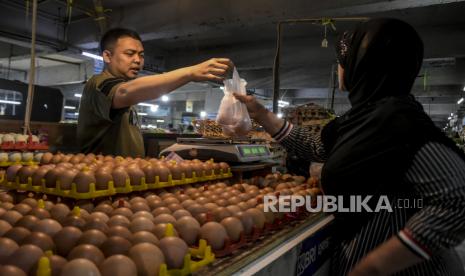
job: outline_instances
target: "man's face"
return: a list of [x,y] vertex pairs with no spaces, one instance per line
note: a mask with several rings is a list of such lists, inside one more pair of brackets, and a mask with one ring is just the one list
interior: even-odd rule
[[104,50],[103,55],[104,60],[107,65],[110,72],[117,77],[121,77],[125,79],[133,79],[137,77],[139,71],[143,69],[144,61],[144,49],[142,45],[141,41],[130,37],[122,37],[117,40],[112,50]]

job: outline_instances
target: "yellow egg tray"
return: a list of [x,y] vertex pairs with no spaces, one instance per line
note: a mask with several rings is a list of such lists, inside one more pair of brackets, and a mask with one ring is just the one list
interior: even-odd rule
[[155,183],[146,183],[143,176],[139,185],[134,185],[130,183],[130,179],[126,179],[126,184],[122,187],[115,187],[113,181],[109,181],[107,189],[100,190],[96,189],[95,183],[89,183],[89,192],[78,192],[75,182],[71,184],[71,190],[62,190],[59,180],[54,188],[50,188],[46,186],[45,179],[41,179],[41,185],[33,185],[31,177],[28,178],[28,183],[20,183],[19,177],[16,177],[16,181],[6,181],[6,179],[0,172],[0,185],[6,188],[19,190],[30,191],[77,199],[88,199],[107,196],[111,196],[116,194],[129,193],[136,191],[142,191],[176,186],[219,179],[223,179],[232,177],[230,167],[225,174],[221,168],[220,174],[216,174],[212,171],[211,175],[205,175],[205,171],[202,176],[197,177],[194,171],[192,178],[186,178],[183,173],[181,180],[173,180],[171,173],[168,177],[168,181],[162,182],[157,175],[155,178]]
[[0,162],[0,167],[8,167],[13,165],[17,165],[18,164],[31,166],[32,165],[39,165],[39,162],[31,161],[19,161],[11,162],[13,161],[8,161],[6,162]]

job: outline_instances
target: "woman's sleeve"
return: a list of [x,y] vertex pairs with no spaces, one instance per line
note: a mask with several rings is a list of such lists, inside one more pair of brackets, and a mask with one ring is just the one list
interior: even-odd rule
[[322,143],[321,138],[319,134],[313,133],[308,130],[307,129],[292,125],[292,124],[286,121],[280,130],[273,137],[276,141],[282,145],[288,152],[292,152],[300,158],[306,160],[317,162],[323,162],[326,158],[326,153]]
[[416,192],[423,198],[423,207],[409,220],[404,228],[398,234],[399,239],[416,254],[428,260],[433,253],[439,250],[453,247],[461,243],[465,238],[465,163],[456,152],[441,144],[435,143],[428,143],[417,154],[414,159],[413,163],[406,176],[408,182],[412,183]]

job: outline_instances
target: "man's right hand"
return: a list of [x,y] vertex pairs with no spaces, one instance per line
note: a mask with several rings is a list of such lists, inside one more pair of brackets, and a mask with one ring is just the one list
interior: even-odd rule
[[259,103],[255,97],[250,95],[242,95],[236,94],[234,93],[235,98],[246,105],[250,117],[260,123],[260,118],[265,116],[268,111],[263,105]]
[[226,58],[213,58],[206,61],[196,65],[189,67],[190,71],[191,80],[196,82],[205,81],[214,81],[219,82],[223,81],[225,77],[234,67],[232,61]]

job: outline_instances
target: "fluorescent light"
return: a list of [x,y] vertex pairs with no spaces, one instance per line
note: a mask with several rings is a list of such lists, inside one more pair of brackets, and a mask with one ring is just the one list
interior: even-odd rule
[[162,101],[165,102],[169,101],[169,97],[165,95],[164,94],[161,98]]
[[16,105],[20,105],[21,103],[22,102],[14,101],[4,100],[0,100],[0,103],[2,103]]
[[158,105],[154,105],[150,107],[150,111],[152,112],[156,112],[157,111],[159,106]]
[[138,103],[139,106],[145,106],[150,107],[157,106],[158,108],[158,105],[146,103]]
[[75,110],[77,108],[74,106],[64,106],[64,110],[65,109]]
[[290,103],[286,101],[279,100],[278,102],[278,106],[280,107],[284,107],[289,105]]
[[283,116],[283,114],[282,113],[278,113],[277,116],[278,118],[282,118]]
[[157,121],[155,122],[162,123],[166,121],[158,119],[159,120],[155,120]]
[[77,112],[75,112],[74,115],[78,116],[80,114]]
[[464,85],[463,91],[465,91],[465,87]]
[[457,104],[461,104],[464,100],[463,96],[462,98],[458,100]]
[[140,116],[146,116],[149,114],[140,112],[137,114]]
[[454,116],[454,113],[451,113],[450,117],[451,115],[451,117]]
[[448,116],[448,120],[451,120],[453,118],[449,117]]
[[223,90],[224,90],[224,86],[220,86],[220,89]]
[[98,60],[103,61],[103,57],[99,55],[97,55],[87,52],[83,51],[81,54],[88,57]]
[[73,95],[76,97],[81,98],[82,96],[82,94],[77,94],[77,93]]
[[200,113],[200,117],[203,118],[204,118],[208,115],[207,114],[205,111],[201,111]]

